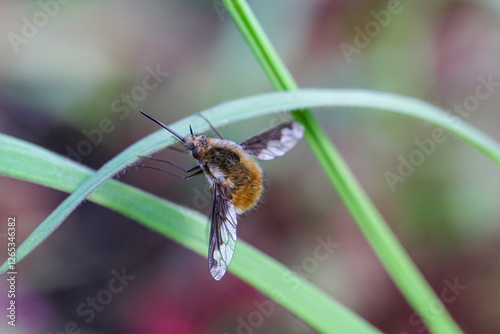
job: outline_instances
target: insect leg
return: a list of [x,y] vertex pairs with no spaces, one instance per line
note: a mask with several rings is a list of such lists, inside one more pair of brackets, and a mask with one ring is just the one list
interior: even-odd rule
[[174,173],[165,169],[153,166],[143,165],[131,165],[128,167],[139,167],[152,169],[164,172],[171,175],[181,179],[183,180],[187,180],[193,177],[198,175],[203,174],[203,170],[196,171],[196,172],[190,175],[186,176],[182,176]]
[[198,115],[202,118],[208,123],[212,130],[216,132],[216,133],[221,139],[225,139],[220,133],[210,122],[206,117],[199,113]]
[[143,159],[154,160],[152,161],[157,161],[169,164],[181,170],[186,173],[189,173],[198,169],[201,168],[201,167],[197,165],[194,167],[187,170],[186,170],[183,168],[170,161],[156,158],[137,155],[139,157]]

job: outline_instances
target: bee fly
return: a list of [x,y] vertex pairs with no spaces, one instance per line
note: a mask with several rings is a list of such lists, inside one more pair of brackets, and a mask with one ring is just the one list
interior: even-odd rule
[[192,173],[186,176],[181,176],[161,168],[144,165],[134,165],[138,167],[146,167],[166,172],[185,180],[204,173],[213,190],[212,200],[211,225],[209,241],[208,263],[210,272],[215,280],[220,280],[224,275],[231,261],[235,249],[237,237],[236,231],[237,223],[237,214],[241,214],[252,208],[259,201],[262,191],[262,170],[252,156],[260,160],[270,160],[283,155],[292,149],[303,136],[304,130],[302,125],[293,121],[288,121],[260,134],[250,138],[240,144],[224,139],[216,129],[203,117],[217,134],[220,139],[194,134],[190,126],[190,136],[183,137],[159,121],[140,110],[144,115],[167,130],[178,139],[197,161],[197,165],[187,171],[169,161],[147,157],[142,158],[164,162],[178,168],[187,174]]

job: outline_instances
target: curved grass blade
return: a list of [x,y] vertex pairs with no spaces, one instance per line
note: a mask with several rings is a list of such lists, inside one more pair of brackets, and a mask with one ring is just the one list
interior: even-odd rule
[[[240,240],[231,266],[230,271],[267,295],[271,299],[280,304],[319,332],[328,332],[373,334],[380,333],[363,319],[281,264],[251,246]],[[197,212],[164,200],[114,180],[108,180],[89,195],[88,199],[136,220],[146,226],[176,241],[203,256],[207,256],[208,232],[207,228],[208,218]],[[93,171],[44,149],[0,133],[0,155],[6,159],[6,164],[0,164],[0,173],[16,178],[36,183],[67,192],[71,192],[75,190],[92,175]],[[283,281],[283,276],[294,280]]]
[[[392,94],[366,91],[349,91],[306,90],[283,93],[271,93],[226,103],[208,110],[204,113],[216,127],[229,123],[274,112],[278,112],[304,108],[349,106],[386,110],[418,118],[444,128],[462,138],[484,153],[500,165],[500,147],[491,139],[474,128],[462,122],[458,118],[448,116],[438,108],[412,98],[403,97]],[[129,164],[134,162],[137,158],[136,154],[148,155],[173,143],[174,139],[166,137],[164,132],[160,130],[145,138],[133,145],[103,166],[100,170],[86,179],[28,238],[21,246],[16,253],[18,262],[28,254],[63,222],[65,217],[103,182]],[[193,124],[201,130],[207,130],[207,125],[199,122],[199,117],[191,116],[171,126],[176,131],[182,133],[182,129],[187,129],[189,124]],[[3,160],[0,166],[0,173],[16,177],[17,172],[7,160]],[[9,146],[4,137],[0,143],[0,152],[4,157],[9,151]],[[244,280],[251,281],[252,273],[241,274],[233,263],[229,270],[238,273]],[[391,251],[400,251],[397,249],[386,248],[381,250],[382,256],[391,256]],[[255,286],[261,290],[265,291],[260,280],[256,277]],[[0,269],[1,274],[6,272],[8,263],[4,263]],[[241,258],[235,254],[235,261]],[[16,154],[15,150],[11,150],[10,154]],[[38,163],[35,159],[32,163]]]

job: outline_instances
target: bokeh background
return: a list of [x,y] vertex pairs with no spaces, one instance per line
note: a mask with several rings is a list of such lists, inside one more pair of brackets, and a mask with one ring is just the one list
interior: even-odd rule
[[[158,127],[136,112],[141,108],[167,124],[228,100],[274,90],[219,1],[75,1],[67,2],[1,1],[0,19],[0,131],[74,159],[95,169]],[[17,328],[10,327],[2,310],[0,333],[60,333],[80,329],[82,333],[308,333],[314,332],[278,305],[256,327],[248,325],[266,297],[229,273],[220,283],[213,280],[207,270],[206,259],[122,216],[87,201],[76,210],[52,236],[18,265]],[[496,1],[441,1],[253,0],[249,3],[301,87],[371,89],[413,96],[451,111],[468,102],[470,111],[464,119],[500,142],[499,84],[482,87],[481,80],[500,82],[500,7]],[[450,135],[401,181],[391,185],[385,179],[420,149],[416,144],[432,137],[434,127],[412,119],[369,110],[339,109],[315,112],[360,181],[438,295],[446,297],[446,307],[467,333],[500,333],[500,169],[479,152]],[[386,333],[426,333],[424,326],[396,289],[327,180],[304,142],[292,152],[276,161],[261,163],[266,175],[266,195],[257,209],[240,218],[239,237],[306,276],[309,280]],[[0,260],[6,260],[6,217],[16,216],[19,241],[25,239],[68,194],[18,180],[0,177]],[[185,182],[151,170],[128,170],[119,180],[208,214],[207,182],[202,178]],[[104,306],[92,313],[87,303],[98,296],[104,299],[110,279],[123,270],[133,278]],[[228,138],[240,142],[265,127],[269,120],[259,119],[218,129]],[[322,239],[338,243],[334,253],[313,268],[305,263]],[[79,144],[105,119],[110,119],[113,128],[88,149]],[[162,72],[156,87],[143,96],[136,95],[146,75],[154,70]],[[194,162],[183,155],[169,150],[158,155],[188,167]],[[6,306],[7,285],[3,277],[0,284],[0,301]],[[478,89],[489,96],[473,104]],[[80,150],[80,160],[69,153]]]

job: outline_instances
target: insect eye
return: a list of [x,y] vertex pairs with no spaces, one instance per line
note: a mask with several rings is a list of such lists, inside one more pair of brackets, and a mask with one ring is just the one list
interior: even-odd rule
[[195,159],[198,159],[200,151],[201,151],[201,147],[199,146],[197,146],[192,150],[192,154]]

